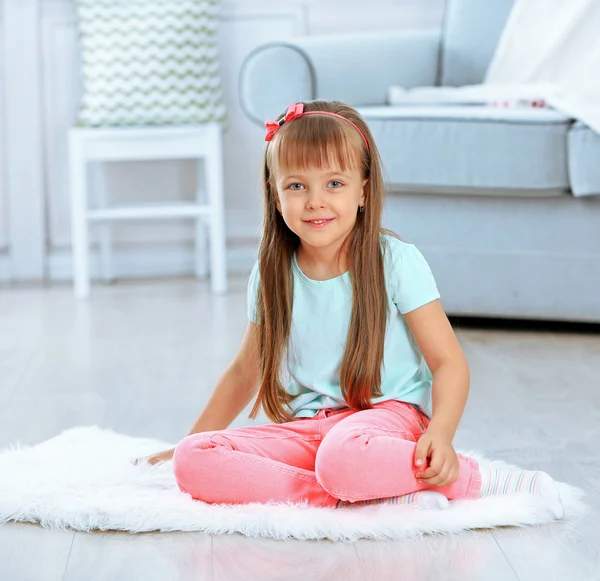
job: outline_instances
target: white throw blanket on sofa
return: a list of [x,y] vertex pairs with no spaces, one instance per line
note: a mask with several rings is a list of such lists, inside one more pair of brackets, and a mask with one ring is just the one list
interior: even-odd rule
[[600,0],[516,0],[488,70],[483,84],[456,88],[448,87],[428,88],[405,91],[397,87],[390,88],[389,99],[391,104],[435,103],[515,105],[535,106],[541,101],[572,118],[580,120],[600,134]]

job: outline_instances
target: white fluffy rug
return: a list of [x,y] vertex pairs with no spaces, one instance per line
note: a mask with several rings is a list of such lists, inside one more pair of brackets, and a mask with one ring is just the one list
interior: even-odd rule
[[[44,527],[60,529],[69,527],[78,530],[121,530],[133,532],[162,531],[201,531],[212,534],[235,533],[273,538],[328,539],[336,541],[353,541],[360,538],[396,539],[428,533],[445,533],[507,525],[529,525],[552,521],[548,509],[539,500],[527,494],[456,501],[446,510],[422,509],[413,506],[381,504],[335,509],[324,509],[282,504],[212,505],[193,500],[178,490],[169,463],[155,466],[132,464],[130,459],[170,447],[168,443],[130,437],[95,427],[80,427],[66,431],[54,438],[33,447],[13,447],[0,452],[0,524],[11,520],[41,523]],[[583,510],[583,491],[563,483],[558,483],[568,520]],[[489,462],[477,453],[463,451],[483,462]],[[504,462],[492,461],[495,466],[507,466]]]

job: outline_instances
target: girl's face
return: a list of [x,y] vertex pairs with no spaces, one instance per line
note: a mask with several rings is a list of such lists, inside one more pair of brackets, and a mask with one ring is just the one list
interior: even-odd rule
[[339,167],[331,165],[301,170],[289,169],[285,170],[276,178],[277,200],[277,207],[288,227],[301,239],[302,243],[320,249],[334,245],[339,248],[354,226],[359,206],[365,205],[364,187],[367,181],[359,170],[346,168],[343,172]]

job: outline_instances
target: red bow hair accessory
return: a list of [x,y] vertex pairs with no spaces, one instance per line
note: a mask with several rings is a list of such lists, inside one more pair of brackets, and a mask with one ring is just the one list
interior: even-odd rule
[[266,129],[265,141],[271,141],[276,133],[284,123],[289,122],[303,115],[304,111],[304,103],[298,103],[290,105],[283,119],[279,121],[266,121],[265,125]]
[[349,119],[339,114],[327,111],[310,111],[304,112],[304,103],[296,103],[291,105],[290,105],[283,119],[276,121],[266,121],[265,126],[266,128],[265,141],[271,141],[282,125],[304,115],[317,114],[328,115],[342,119],[351,124],[358,132],[361,136],[369,153],[370,149],[369,144],[364,134],[356,124]]

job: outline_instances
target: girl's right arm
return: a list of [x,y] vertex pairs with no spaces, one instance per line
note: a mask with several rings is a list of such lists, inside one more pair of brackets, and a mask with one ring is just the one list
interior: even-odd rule
[[[226,429],[241,412],[252,400],[258,392],[259,384],[258,325],[250,321],[237,354],[221,376],[212,393],[205,407],[190,430],[188,435],[201,432]],[[145,458],[151,464],[171,460],[173,453],[173,448]]]
[[188,435],[201,432],[226,429],[256,395],[259,385],[258,326],[250,321],[238,352],[217,383],[204,409],[192,427]]

